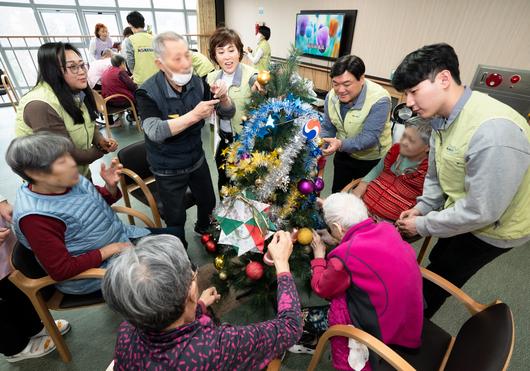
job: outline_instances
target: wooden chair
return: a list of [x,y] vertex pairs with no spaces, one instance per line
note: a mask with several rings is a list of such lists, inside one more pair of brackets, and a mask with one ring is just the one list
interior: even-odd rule
[[[123,194],[124,204],[130,208],[131,206],[130,195],[150,208],[154,222],[156,227],[162,227],[161,219],[163,218],[163,206],[159,198],[155,178],[150,169],[148,164],[146,155],[145,142],[142,140],[129,145],[119,150],[117,156],[120,162],[124,166],[120,180],[120,187]],[[189,188],[188,187],[185,197],[185,205],[186,209],[195,205],[195,200]],[[134,220],[129,216],[130,223],[134,225]]]
[[[106,133],[108,138],[112,138],[111,129],[109,122],[108,115],[126,112],[127,110],[131,110],[133,116],[138,130],[140,132],[142,131],[140,122],[135,106],[133,102],[130,98],[125,95],[121,94],[114,94],[108,97],[103,98],[101,94],[94,90],[93,89],[93,93],[98,111],[103,115],[105,122],[105,127]],[[111,100],[118,97],[123,98],[127,100],[130,105],[125,107],[121,108],[112,107],[109,109],[106,104]]]
[[[514,344],[514,324],[512,312],[508,306],[498,300],[489,305],[478,303],[461,290],[448,281],[425,268],[421,268],[422,274],[424,278],[436,284],[448,292],[466,307],[472,316],[460,327],[456,338],[425,318],[422,336],[422,345],[417,351],[406,352],[402,349],[393,349],[371,335],[357,328],[345,325],[336,325],[329,328],[320,338],[308,368],[309,371],[316,370],[329,338],[336,336],[342,336],[354,339],[364,344],[372,351],[378,354],[382,359],[377,370],[398,370],[402,371],[423,370],[458,371],[464,370],[469,371],[507,370],[512,355]],[[280,360],[275,360],[268,365],[268,370],[279,370],[281,364]]]
[[15,112],[17,112],[17,107],[19,103],[19,98],[18,94],[13,86],[9,77],[6,73],[4,73],[0,76],[1,82],[1,86],[5,91],[5,92],[8,97]]
[[[417,261],[420,265],[426,254],[428,248],[430,244],[432,237],[430,236],[426,236],[423,242],[417,257]],[[342,189],[341,192],[352,192],[353,189],[360,183],[361,179],[360,177],[359,179],[355,179],[353,180]],[[418,236],[414,236],[409,238],[404,238],[404,240],[410,243],[414,242],[422,238]]]
[[[11,260],[14,270],[9,276],[9,280],[16,286],[29,298],[41,320],[54,342],[61,359],[66,363],[71,361],[71,354],[49,310],[63,310],[79,308],[104,303],[101,291],[85,295],[76,295],[64,294],[54,287],[57,282],[47,275],[36,259],[31,250],[17,243],[12,253]],[[154,223],[144,214],[135,210],[121,206],[113,206],[114,211],[139,218],[149,227],[154,227]],[[102,279],[105,273],[105,269],[91,268],[65,281],[85,279]]]

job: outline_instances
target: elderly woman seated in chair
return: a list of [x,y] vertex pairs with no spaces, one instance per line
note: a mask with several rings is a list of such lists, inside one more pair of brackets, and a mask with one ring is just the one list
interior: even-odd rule
[[299,297],[289,267],[289,257],[292,251],[291,234],[281,231],[274,235],[268,249],[276,269],[278,313],[276,319],[245,326],[215,325],[205,309],[221,297],[212,286],[199,294],[195,272],[179,239],[166,235],[144,237],[132,248],[128,249],[111,262],[103,280],[102,289],[104,297],[109,306],[124,316],[126,321],[119,327],[114,359],[114,370],[142,370],[146,369],[175,370],[191,369],[196,370],[261,370],[272,360],[278,357],[300,338],[302,329]]
[[[331,301],[328,316],[328,326],[341,324],[355,326],[369,333],[385,343],[413,349],[420,347],[423,319],[422,278],[413,248],[403,240],[393,224],[383,221],[377,223],[369,217],[365,205],[357,196],[346,193],[336,193],[331,195],[324,201],[323,208],[324,218],[332,236],[341,243],[326,255],[326,247],[318,234],[314,231],[312,245],[315,258],[311,261],[312,273],[311,286],[316,294]],[[374,354],[370,354],[370,362],[358,355],[363,353],[358,351],[362,346],[343,337],[331,338],[331,352],[334,367],[339,370],[364,369],[377,368],[378,361]]]
[[[17,192],[13,216],[13,223],[17,237],[24,246],[32,250],[47,273],[56,281],[62,281],[72,277],[88,269],[107,265],[105,261],[128,246],[130,238],[138,238],[151,233],[148,229],[123,224],[109,205],[115,202],[121,195],[117,187],[121,166],[115,158],[108,168],[102,163],[100,175],[105,182],[105,187],[94,186],[87,178],[80,175],[76,163],[70,154],[73,145],[68,138],[47,132],[41,132],[12,140],[6,154],[6,161],[13,171],[27,181]],[[86,294],[100,289],[101,280],[80,280],[58,283],[57,288],[66,294]]]
[[422,194],[424,182],[428,167],[429,140],[431,133],[431,126],[428,120],[418,117],[414,117],[405,123],[406,128],[399,143],[394,144],[384,158],[364,177],[353,191],[354,194],[363,199],[372,217],[377,220],[382,219],[396,222],[402,212],[411,208],[416,204],[416,198]]

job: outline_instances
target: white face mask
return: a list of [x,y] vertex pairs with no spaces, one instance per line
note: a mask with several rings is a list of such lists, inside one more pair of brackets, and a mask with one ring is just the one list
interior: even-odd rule
[[173,73],[172,71],[171,79],[175,84],[179,86],[183,86],[187,84],[191,79],[193,74],[193,68],[192,66],[189,73],[185,74]]

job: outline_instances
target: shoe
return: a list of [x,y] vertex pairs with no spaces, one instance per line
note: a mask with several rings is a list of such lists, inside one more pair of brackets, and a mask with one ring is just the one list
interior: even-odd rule
[[[71,327],[71,326],[68,321],[67,321],[63,319],[59,319],[54,321],[62,336],[63,335],[64,335],[70,331]],[[45,326],[40,332],[33,336],[31,337],[34,338],[44,336],[48,336],[49,334]]]
[[56,349],[56,347],[51,337],[46,335],[46,336],[35,337],[31,338],[26,347],[19,353],[15,355],[5,357],[8,362],[12,363],[20,361],[25,359],[38,358],[50,353],[51,352]]
[[287,349],[290,353],[301,354],[314,354],[315,350],[316,349],[309,348],[301,344],[296,344]]
[[303,354],[314,354],[315,350],[318,343],[319,336],[308,331],[304,330],[302,335],[298,343],[289,348],[288,351],[292,353]]

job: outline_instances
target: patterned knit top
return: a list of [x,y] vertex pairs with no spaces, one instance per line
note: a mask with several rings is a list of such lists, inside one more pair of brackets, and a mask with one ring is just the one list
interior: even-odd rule
[[125,322],[120,325],[115,352],[115,370],[234,370],[258,370],[266,367],[269,362],[279,356],[298,341],[302,333],[302,324],[299,298],[291,273],[278,274],[278,313],[276,319],[245,326],[233,326],[226,324],[217,327],[201,305],[197,305],[196,320],[167,332],[144,332]]

